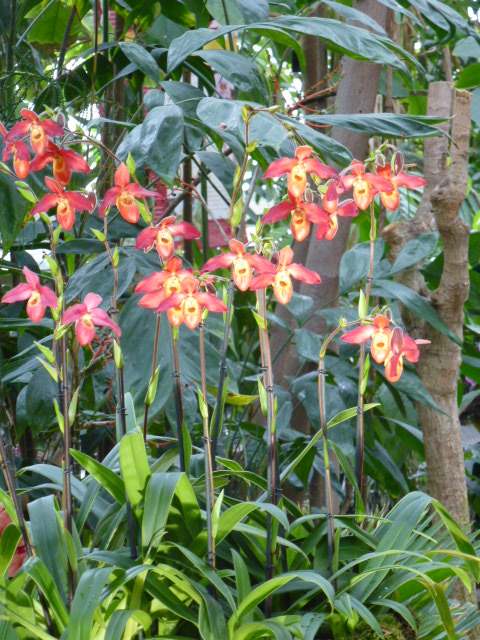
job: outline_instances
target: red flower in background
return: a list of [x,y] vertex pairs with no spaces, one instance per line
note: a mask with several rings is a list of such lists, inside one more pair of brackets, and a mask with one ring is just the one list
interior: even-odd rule
[[50,119],[40,120],[38,116],[32,111],[27,109],[21,109],[21,115],[24,120],[14,125],[7,136],[10,138],[17,138],[30,134],[30,141],[32,148],[36,154],[42,154],[46,151],[48,142],[48,137],[64,136],[64,129],[57,123]]
[[335,183],[331,183],[325,196],[322,201],[323,210],[327,215],[327,221],[319,224],[317,228],[316,236],[319,241],[323,239],[332,240],[336,235],[338,228],[338,216],[343,217],[356,217],[358,214],[358,206],[352,201],[348,199],[338,204],[338,195]]
[[397,209],[399,205],[400,197],[398,190],[398,187],[405,187],[411,189],[416,189],[425,186],[426,182],[422,177],[414,175],[409,175],[401,171],[396,174],[392,172],[392,168],[389,164],[384,167],[377,166],[377,174],[391,183],[393,190],[389,193],[385,192],[381,192],[380,196],[382,204],[388,209],[393,211]]
[[202,292],[198,291],[200,284],[198,280],[190,275],[186,275],[182,281],[182,288],[181,292],[176,292],[167,297],[161,302],[156,311],[158,313],[172,309],[174,312],[169,319],[174,326],[178,326],[183,320],[190,329],[194,329],[199,323],[201,319],[203,308],[213,312],[222,313],[228,312],[225,304],[214,295],[206,292]]
[[160,226],[143,229],[138,236],[136,242],[136,249],[150,250],[154,245],[158,253],[161,258],[166,259],[170,258],[174,250],[174,237],[179,236],[188,240],[199,238],[201,234],[194,226],[189,223],[183,222],[175,224],[175,216],[168,216],[161,221]]
[[222,268],[232,267],[234,281],[239,290],[246,291],[249,287],[252,281],[253,275],[253,267],[259,272],[272,266],[270,262],[264,258],[256,254],[250,254],[246,253],[244,244],[235,239],[230,239],[229,244],[232,253],[225,253],[207,260],[200,273],[210,272]]
[[[27,556],[25,545],[23,538],[20,539],[8,569],[8,578],[13,578],[22,566]],[[8,513],[2,504],[0,504],[0,539],[6,528],[13,523],[13,522]]]
[[337,172],[332,168],[327,165],[322,164],[317,158],[310,157],[312,153],[312,148],[308,146],[297,147],[294,158],[283,157],[271,163],[268,168],[263,177],[264,179],[283,176],[281,175],[288,174],[287,182],[289,190],[295,199],[300,199],[304,193],[307,183],[307,173],[314,174],[320,178],[325,180],[337,177]]
[[275,296],[280,303],[286,304],[290,301],[293,291],[291,276],[308,284],[321,284],[321,277],[316,273],[298,264],[292,263],[293,259],[293,252],[291,248],[287,246],[280,250],[278,257],[278,263],[277,268],[269,262],[269,269],[270,273],[264,273],[257,276],[253,281],[250,288],[252,290],[259,290],[273,284]]
[[346,189],[353,187],[353,197],[356,203],[361,210],[367,209],[377,192],[384,193],[390,193],[394,191],[394,187],[390,180],[388,180],[381,176],[370,173],[366,173],[364,164],[355,159],[351,164],[349,168],[353,175],[343,175],[341,178],[341,184]]
[[45,180],[47,186],[52,193],[44,196],[34,207],[29,215],[35,215],[36,213],[45,212],[56,206],[57,210],[57,219],[61,227],[67,231],[73,227],[75,220],[75,210],[92,212],[94,205],[92,201],[83,195],[77,192],[70,192],[66,191],[53,179],[46,177]]
[[157,197],[158,194],[147,190],[135,183],[130,183],[130,174],[126,165],[122,162],[115,171],[114,178],[115,186],[107,191],[99,211],[100,218],[104,216],[107,207],[115,204],[121,215],[127,222],[134,224],[138,221],[140,215],[138,205],[134,198]]
[[28,300],[26,308],[27,314],[32,321],[36,323],[41,321],[45,314],[46,307],[57,308],[58,302],[54,292],[49,288],[40,284],[39,277],[34,273],[24,266],[23,271],[27,282],[18,285],[4,295],[2,299],[2,303],[13,303]]
[[88,293],[85,298],[83,303],[74,305],[65,311],[62,318],[62,324],[69,324],[75,321],[75,331],[79,344],[84,346],[90,343],[95,336],[95,327],[110,327],[118,336],[122,335],[120,329],[116,323],[111,320],[107,313],[103,310],[98,308],[102,301],[101,297],[93,293]]
[[311,223],[320,224],[328,223],[329,217],[322,208],[314,203],[309,203],[295,197],[289,192],[289,200],[281,203],[271,208],[265,216],[261,219],[262,224],[270,224],[286,218],[289,214],[293,214],[290,223],[292,233],[296,241],[301,242],[307,237],[310,231]]
[[392,331],[389,327],[389,320],[386,316],[378,315],[373,319],[373,325],[362,325],[342,335],[341,340],[351,344],[358,344],[366,342],[371,338],[371,353],[374,360],[380,364],[384,362],[390,350],[390,338]]
[[70,180],[72,171],[86,173],[90,173],[90,168],[88,164],[81,155],[69,149],[62,149],[49,140],[48,142],[47,149],[44,153],[37,155],[31,163],[30,170],[33,172],[41,170],[49,163],[53,162],[53,173],[55,178],[62,186],[66,186]]

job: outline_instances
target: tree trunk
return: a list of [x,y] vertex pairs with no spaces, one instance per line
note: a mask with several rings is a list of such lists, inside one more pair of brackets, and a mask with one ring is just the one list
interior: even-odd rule
[[[470,111],[471,95],[464,91],[455,91],[447,81],[430,84],[428,103],[428,115],[453,116],[450,129],[451,144],[446,137],[425,141],[424,160],[427,185],[416,215],[412,220],[391,225],[385,229],[384,236],[390,245],[392,260],[408,241],[426,231],[438,228],[444,247],[444,265],[439,287],[433,292],[429,291],[418,269],[400,279],[427,299],[445,323],[462,342],[463,336],[463,307],[469,291],[468,254],[469,226],[459,219],[459,211],[467,190],[470,125]],[[463,450],[457,400],[458,371],[461,363],[461,347],[403,308],[402,314],[407,330],[415,337],[430,339],[431,345],[423,348],[418,366],[418,373],[425,387],[443,413],[437,412],[419,403],[418,408],[424,437],[429,493],[444,505],[467,532],[470,524]],[[464,600],[468,596],[462,588]]]

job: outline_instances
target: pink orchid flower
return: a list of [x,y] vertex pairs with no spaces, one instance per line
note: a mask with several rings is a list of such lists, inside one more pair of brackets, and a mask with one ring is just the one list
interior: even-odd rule
[[252,268],[260,272],[271,267],[271,263],[264,258],[256,254],[247,254],[244,245],[236,239],[230,239],[229,246],[233,253],[225,253],[207,260],[200,273],[210,272],[222,268],[232,267],[234,281],[239,290],[246,291],[252,282],[253,275]]
[[32,321],[36,323],[41,321],[45,314],[46,307],[57,308],[58,302],[54,292],[46,286],[40,285],[39,276],[24,266],[23,271],[27,282],[18,285],[4,295],[2,299],[2,303],[13,303],[28,300],[26,308],[27,314]]
[[[165,270],[160,272],[155,272],[138,283],[135,289],[136,294],[140,293],[144,294],[137,304],[144,308],[156,309],[162,301],[173,293],[181,292],[182,286],[182,281],[185,276],[192,275],[191,270],[182,270],[182,260],[175,255],[165,264]],[[171,310],[169,309],[167,313],[170,319]]]
[[136,249],[150,250],[154,245],[160,257],[166,260],[172,256],[174,249],[174,237],[179,236],[188,240],[199,238],[201,234],[194,226],[189,223],[183,222],[175,224],[175,216],[166,216],[157,227],[150,227],[142,230],[138,236],[136,242]]
[[92,200],[77,192],[67,192],[53,179],[46,177],[45,180],[47,186],[52,193],[44,196],[34,207],[29,214],[34,216],[36,213],[45,212],[56,206],[57,210],[57,219],[61,227],[67,231],[73,227],[75,220],[75,210],[92,212],[94,205]]
[[287,246],[280,250],[278,257],[278,264],[276,267],[271,263],[269,263],[269,269],[270,273],[263,273],[255,277],[250,287],[251,290],[259,290],[273,284],[275,297],[282,304],[286,304],[290,301],[293,291],[291,277],[309,284],[321,284],[321,277],[316,273],[299,264],[293,263],[293,252],[291,248]]
[[183,321],[192,330],[198,325],[202,317],[202,312],[204,308],[217,313],[226,313],[227,309],[226,305],[214,295],[207,292],[198,291],[200,283],[197,279],[190,275],[186,275],[182,281],[182,291],[173,293],[162,301],[156,310],[157,314],[172,309],[174,313],[169,319],[174,326],[178,326]]
[[284,157],[274,161],[269,166],[263,177],[264,179],[283,176],[281,175],[288,174],[287,182],[289,190],[295,199],[300,199],[305,191],[307,183],[307,173],[314,174],[320,178],[325,180],[337,177],[337,172],[332,168],[327,165],[322,164],[317,158],[310,157],[313,151],[311,147],[307,146],[301,146],[296,149],[295,154],[295,158],[290,158]]
[[390,339],[392,331],[389,327],[389,320],[386,316],[378,315],[373,319],[373,325],[362,325],[342,335],[341,340],[351,344],[357,344],[364,343],[371,339],[371,353],[374,360],[380,364],[384,362],[390,350]]
[[42,154],[46,151],[48,142],[48,137],[64,136],[64,129],[57,123],[50,119],[40,120],[38,116],[32,111],[27,109],[21,109],[21,115],[25,120],[18,123],[13,126],[9,133],[9,138],[15,138],[22,137],[30,133],[30,142],[33,149],[36,154]]
[[301,199],[295,198],[291,192],[288,193],[289,200],[281,203],[271,208],[265,216],[261,219],[262,224],[270,224],[286,218],[290,214],[292,215],[290,223],[292,234],[296,241],[300,242],[304,240],[309,234],[312,222],[316,224],[328,223],[329,217],[321,207],[314,203],[305,202]]
[[158,197],[158,194],[147,190],[135,183],[130,183],[130,174],[126,165],[122,162],[115,171],[114,178],[115,186],[107,191],[102,204],[99,210],[99,216],[103,217],[107,208],[112,205],[115,204],[121,215],[126,221],[133,224],[137,223],[140,215],[138,205],[135,198]]
[[80,345],[84,346],[89,344],[95,338],[95,327],[110,327],[119,337],[121,334],[120,328],[108,315],[104,310],[98,308],[102,301],[101,297],[93,293],[88,293],[85,298],[83,303],[74,305],[65,311],[62,318],[62,324],[69,324],[75,321],[75,331],[77,339]]
[[90,173],[90,168],[88,164],[81,155],[69,149],[62,149],[57,146],[53,142],[49,141],[45,152],[36,156],[29,167],[32,172],[42,170],[48,163],[53,162],[53,173],[55,178],[62,186],[66,186],[70,180],[72,171],[86,173]]
[[414,340],[403,332],[401,328],[395,327],[392,331],[389,344],[390,350],[384,362],[385,368],[385,375],[388,380],[393,383],[398,381],[403,371],[403,356],[410,362],[414,363],[418,362],[420,355],[417,345],[430,344],[430,341],[421,339]]

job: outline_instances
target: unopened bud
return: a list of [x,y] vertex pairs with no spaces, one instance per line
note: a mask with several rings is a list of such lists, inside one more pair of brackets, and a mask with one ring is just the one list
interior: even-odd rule
[[345,317],[343,316],[339,318],[339,327],[341,328],[345,328],[347,321]]
[[391,335],[390,344],[390,348],[393,353],[397,355],[402,353],[403,349],[403,330],[399,327],[395,327]]
[[206,288],[207,292],[211,294],[216,296],[216,289],[213,283],[207,282],[206,284]]
[[271,257],[271,262],[276,266],[278,265],[279,261],[279,254],[277,251],[273,251]]
[[307,203],[312,203],[313,201],[313,195],[312,191],[309,186],[307,186],[305,192],[305,199]]
[[65,118],[62,112],[58,112],[56,117],[56,121],[59,126],[63,128],[65,128]]
[[87,195],[87,199],[89,200],[90,206],[90,211],[93,211],[95,208],[97,204],[97,199],[95,193],[91,192],[90,191]]
[[378,167],[385,167],[385,158],[383,154],[377,154],[375,157],[375,166]]
[[392,172],[396,175],[397,175],[402,171],[404,164],[404,159],[403,155],[400,151],[396,151],[393,156],[391,165],[392,167]]

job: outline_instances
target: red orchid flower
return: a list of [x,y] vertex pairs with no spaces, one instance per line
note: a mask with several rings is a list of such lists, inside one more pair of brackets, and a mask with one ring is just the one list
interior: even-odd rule
[[354,159],[349,168],[353,175],[342,175],[341,182],[344,188],[349,190],[353,185],[353,197],[356,203],[361,210],[366,210],[372,201],[377,192],[384,193],[391,193],[394,189],[393,183],[381,176],[369,173],[365,173],[365,168],[363,163]]
[[58,302],[54,292],[50,288],[40,285],[39,276],[24,266],[23,271],[27,282],[18,285],[4,295],[1,301],[4,303],[14,303],[20,301],[28,300],[26,308],[27,314],[32,321],[36,323],[41,321],[45,314],[46,307],[57,308]]
[[[182,262],[180,258],[174,256],[166,263],[164,271],[154,273],[140,281],[135,288],[135,293],[145,293],[139,301],[138,305],[144,308],[156,309],[162,301],[173,293],[181,292],[181,284],[184,277],[191,274],[191,270],[181,270]],[[167,314],[173,325],[178,326],[183,320],[180,313],[180,322],[176,323],[175,313],[173,309],[168,309]]]
[[90,168],[88,164],[81,155],[69,149],[62,149],[49,140],[48,142],[47,149],[44,153],[37,155],[31,163],[30,168],[32,172],[42,170],[48,163],[53,162],[53,173],[55,178],[62,186],[66,186],[70,180],[72,171],[86,173],[90,173]]
[[391,333],[389,345],[390,350],[384,362],[385,366],[385,375],[388,380],[393,383],[398,381],[403,371],[403,355],[410,362],[414,363],[418,362],[420,354],[417,345],[426,344],[430,344],[430,341],[421,339],[414,340],[403,332],[401,328],[395,327]]
[[8,161],[10,155],[13,154],[13,169],[18,178],[23,179],[27,177],[30,171],[30,152],[28,147],[23,141],[14,141],[9,138],[9,134],[1,122],[0,124],[0,135],[4,137],[5,147],[2,154],[2,159],[4,162]]
[[138,221],[140,215],[138,205],[134,198],[157,197],[156,193],[147,190],[135,183],[130,183],[130,174],[126,165],[122,162],[115,171],[114,178],[115,186],[107,191],[102,204],[99,210],[99,216],[103,217],[107,208],[113,204],[115,204],[121,215],[127,222],[134,224]]
[[210,259],[206,262],[201,271],[202,274],[206,272],[214,271],[218,269],[232,267],[234,281],[239,290],[244,292],[248,289],[252,281],[253,275],[252,268],[260,272],[271,267],[271,263],[264,258],[256,254],[247,254],[244,245],[236,239],[230,239],[229,244],[232,253],[225,253]]
[[21,116],[25,119],[14,125],[8,134],[10,138],[22,137],[30,133],[30,142],[33,149],[36,154],[42,154],[46,151],[48,142],[48,137],[64,136],[64,129],[57,123],[50,119],[40,120],[38,116],[32,111],[27,109],[21,109]]
[[102,301],[101,297],[93,293],[88,293],[85,298],[83,303],[74,305],[65,311],[62,318],[62,324],[69,324],[75,321],[75,331],[78,342],[82,346],[89,344],[95,336],[95,327],[101,327],[105,326],[111,328],[119,337],[121,334],[120,328],[108,315],[104,310],[98,308]]
[[75,220],[75,210],[92,212],[95,204],[88,198],[77,192],[67,192],[53,179],[46,177],[45,180],[47,186],[52,193],[44,196],[41,201],[37,203],[30,213],[30,215],[35,215],[36,213],[45,212],[56,206],[57,208],[57,219],[61,227],[67,231],[73,227]]
[[182,291],[173,293],[161,302],[156,311],[158,313],[173,309],[174,313],[169,319],[174,326],[178,326],[183,321],[191,329],[193,329],[201,322],[203,307],[213,312],[222,313],[228,312],[225,304],[214,295],[207,292],[202,292],[198,291],[200,284],[198,280],[190,275],[186,275],[182,281]]
[[328,223],[328,216],[322,208],[314,203],[309,203],[295,197],[289,192],[288,194],[289,200],[281,203],[271,208],[265,216],[261,219],[262,224],[270,224],[286,218],[290,214],[292,214],[290,224],[292,233],[296,241],[301,242],[308,236],[312,222],[316,224]]
[[[8,568],[8,578],[13,578],[22,566],[27,556],[25,545],[23,538],[20,539]],[[2,504],[0,504],[0,539],[6,528],[13,522],[8,513]]]
[[335,237],[338,229],[338,216],[343,217],[356,217],[358,214],[358,206],[351,200],[345,200],[339,204],[336,185],[332,182],[328,189],[326,194],[322,201],[323,210],[328,216],[326,223],[322,221],[317,228],[316,236],[319,241],[324,239],[331,240]]
[[251,291],[261,289],[273,284],[275,297],[282,304],[287,304],[292,297],[293,289],[290,276],[309,284],[321,284],[321,277],[316,273],[298,264],[292,263],[293,259],[293,252],[291,248],[287,246],[280,250],[278,257],[278,264],[276,267],[271,263],[269,263],[269,269],[270,273],[263,273],[257,276],[253,281],[250,287]]
[[382,204],[388,209],[392,211],[396,210],[399,206],[400,198],[398,187],[404,187],[414,189],[425,186],[426,182],[422,177],[414,175],[409,175],[401,171],[396,174],[392,172],[392,169],[390,165],[386,165],[385,167],[377,166],[377,174],[390,182],[393,188],[393,191],[389,193],[385,192],[381,192],[380,196]]
[[386,316],[378,315],[373,319],[373,325],[362,325],[342,335],[341,340],[351,344],[357,344],[364,343],[371,339],[371,353],[374,360],[380,364],[384,362],[390,350],[390,339],[392,331],[389,327],[389,320]]
[[332,168],[327,165],[322,164],[317,158],[310,157],[313,151],[311,147],[307,146],[297,147],[294,158],[283,157],[271,163],[268,168],[263,177],[265,179],[275,177],[279,177],[285,174],[288,174],[287,182],[289,190],[296,199],[300,199],[304,193],[307,183],[307,173],[314,174],[323,179],[330,179],[337,176],[337,172]]
[[175,224],[175,216],[168,216],[162,220],[158,226],[147,228],[141,231],[136,240],[136,249],[150,250],[155,245],[158,253],[161,258],[166,259],[170,258],[174,250],[174,237],[179,236],[188,240],[199,238],[201,234],[194,226],[189,223],[183,222]]

